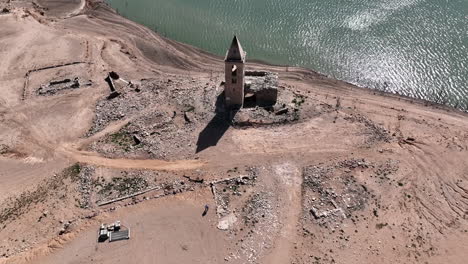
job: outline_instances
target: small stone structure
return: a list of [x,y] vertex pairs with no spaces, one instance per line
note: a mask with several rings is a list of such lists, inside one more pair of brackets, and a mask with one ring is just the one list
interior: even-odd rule
[[276,104],[278,96],[278,78],[277,74],[271,72],[261,71],[247,71],[245,74],[245,92],[244,107],[248,108],[257,106],[264,107],[272,106]]
[[85,80],[78,78],[80,77],[76,77],[72,80],[71,78],[67,78],[63,79],[53,80],[45,84],[43,84],[36,90],[36,94],[39,95],[43,96],[50,95],[54,95],[62,91],[63,90],[80,88],[82,86],[89,86],[93,85],[91,80],[87,81],[83,81]]
[[244,98],[244,67],[246,55],[246,52],[244,52],[236,36],[234,36],[231,45],[226,54],[225,61],[225,100],[227,108],[236,107],[242,107]]
[[235,35],[226,54],[225,61],[225,103],[227,108],[256,107],[254,106],[266,107],[275,105],[278,97],[278,79],[277,75],[271,72],[259,71],[245,71],[245,65],[246,53],[242,48],[239,41]]

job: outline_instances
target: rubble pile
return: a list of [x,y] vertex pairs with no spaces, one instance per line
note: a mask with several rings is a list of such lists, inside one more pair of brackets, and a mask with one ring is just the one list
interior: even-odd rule
[[[318,102],[283,87],[277,87],[278,96],[275,100],[276,104],[263,107],[243,108],[234,113],[227,111],[224,106],[224,96],[220,78],[211,78],[203,81],[185,76],[171,76],[170,78],[150,79],[144,79],[137,81],[138,85],[129,85],[122,87],[116,87],[117,97],[100,99],[96,107],[96,115],[92,126],[88,133],[88,137],[101,131],[112,122],[121,120],[129,122],[119,131],[98,140],[90,146],[91,150],[98,152],[109,158],[120,158],[124,157],[154,159],[179,159],[190,158],[194,154],[216,144],[216,142],[230,126],[237,128],[248,126],[279,125],[299,121],[302,115],[306,118],[313,115],[319,115],[329,109],[324,109]],[[277,79],[273,78],[275,87],[277,86]],[[261,78],[271,79],[268,75]]]
[[237,255],[249,263],[256,263],[266,251],[273,246],[274,241],[273,237],[280,227],[278,211],[278,205],[277,197],[273,192],[261,191],[252,194],[242,208],[243,229],[241,229],[240,236],[240,248],[237,253]]
[[4,1],[0,2],[0,15],[9,14],[13,9],[13,5],[12,7],[11,1]]
[[390,142],[392,139],[390,132],[384,128],[368,118],[362,115],[358,114],[350,114],[343,119],[352,122],[356,122],[360,123],[364,125],[366,129],[365,134],[368,136],[364,144],[368,147],[380,142]]
[[131,116],[139,113],[143,116],[152,112],[169,113],[172,118],[174,114],[188,112],[200,113],[203,117],[203,112],[210,111],[214,111],[214,103],[216,100],[216,92],[217,80],[213,79],[209,82],[201,84],[194,79],[182,76],[165,79],[141,79],[136,89],[131,88],[132,86],[121,87],[118,91],[121,95],[110,100],[106,98],[101,99],[96,106],[96,115],[93,126],[87,134],[91,135],[101,130],[113,121],[123,119],[127,116]]
[[[274,125],[285,124],[297,121],[300,119],[302,110],[309,111],[310,104],[302,105],[305,101],[305,97],[301,97],[301,103],[297,103],[299,96],[288,90],[283,88],[278,88],[278,97],[274,105],[262,107],[258,106],[250,107],[244,107],[237,112],[232,122],[235,127],[255,126]],[[303,109],[305,105],[308,109]]]
[[[362,210],[372,203],[376,206],[373,212],[374,216],[378,214],[377,208],[381,207],[378,198],[372,192],[370,188],[373,184],[390,184],[397,180],[390,178],[399,170],[399,161],[390,159],[383,161],[379,161],[371,162],[364,159],[348,159],[328,164],[321,164],[314,166],[308,166],[303,169],[303,183],[302,187],[303,199],[303,212],[304,226],[315,223],[322,227],[336,229],[345,219],[349,219],[354,222],[358,217],[352,217],[354,212]],[[366,179],[373,179],[373,182],[361,182],[356,175],[360,175]]]
[[166,159],[177,156],[179,158],[187,157],[193,153],[196,147],[199,130],[215,115],[214,111],[216,98],[216,79],[202,85],[194,79],[188,78],[175,77],[168,79],[142,79],[138,90],[127,87],[126,90],[119,90],[120,96],[109,100],[104,98],[96,105],[96,116],[92,127],[88,133],[88,136],[100,131],[114,121],[121,120],[131,116],[132,120],[118,132],[94,143],[91,148],[109,157],[126,157],[130,156],[160,159]]
[[107,180],[102,177],[96,178],[93,182],[93,186],[97,196],[96,201],[98,204],[99,202],[114,199],[120,197],[138,192],[144,190],[149,187],[149,183],[153,178],[152,172],[139,170],[133,171],[121,171],[121,176],[115,177],[109,180]]
[[375,167],[375,176],[379,181],[379,183],[396,181],[394,180],[396,179],[392,179],[388,176],[394,175],[399,169],[399,163],[401,163],[397,160],[389,159],[383,163],[376,166]]
[[128,124],[124,131],[126,131],[141,141],[140,152],[148,154],[150,157],[155,158],[163,159],[176,156],[183,157],[187,155],[185,152],[187,148],[194,148],[196,144],[197,140],[196,121],[204,117],[190,112],[193,114],[186,118],[191,121],[181,121],[182,116],[172,113],[156,111],[141,117]]
[[167,195],[173,194],[174,195],[178,193],[182,193],[187,191],[191,191],[195,190],[195,186],[198,183],[194,182],[188,182],[175,180],[171,182],[167,182],[162,185],[163,191],[164,189],[164,194]]
[[252,195],[248,201],[245,207],[242,209],[244,222],[248,226],[254,226],[261,221],[266,218],[271,218],[273,208],[270,200],[268,197],[268,193],[264,192],[259,192]]
[[[118,97],[111,100],[104,98],[99,101],[96,106],[96,115],[93,121],[93,125],[88,132],[88,137],[102,130],[106,127],[113,121],[122,120],[127,116],[131,116],[139,113],[153,102],[158,93],[156,90],[158,87],[148,87],[141,96],[134,90],[127,90]],[[134,102],[136,98],[138,101]]]
[[283,87],[281,86],[277,88],[278,96],[275,104],[270,106],[260,107],[261,106],[245,107],[239,110],[233,120],[232,123],[234,127],[265,126],[288,124],[311,118],[317,117],[325,113],[329,113],[333,111],[333,109],[330,105],[321,103],[314,99],[292,91],[293,87]]
[[0,155],[2,155],[8,153],[10,149],[9,146],[8,146],[4,144],[0,144]]
[[77,190],[81,197],[78,201],[78,206],[81,208],[85,209],[91,207],[91,202],[92,186],[93,176],[95,171],[94,167],[90,166],[82,166],[78,164],[77,163],[75,168],[74,167],[75,172],[79,172],[75,179],[73,180],[78,181]]
[[255,184],[256,180],[256,174],[251,175],[242,177],[237,177],[226,180],[214,182],[211,183],[215,189],[214,188],[214,192],[216,192],[215,199],[217,206],[217,212],[219,217],[223,217],[236,210],[235,205],[234,206],[231,204],[231,200],[241,196],[245,194],[249,188],[251,188]]
[[370,196],[370,192],[366,186],[358,182],[353,175],[353,169],[365,170],[371,167],[365,160],[355,159],[342,161],[328,166],[311,166],[303,168],[303,196],[305,215],[307,220],[317,223],[321,226],[326,227],[333,226],[340,223],[344,219],[349,218],[353,212],[364,208]]
[[106,177],[100,176],[95,178],[92,183],[94,202],[99,206],[103,206],[122,201],[127,201],[120,205],[127,206],[136,204],[146,200],[159,198],[164,196],[177,194],[189,191],[193,191],[198,187],[206,186],[203,180],[196,180],[184,175],[187,180],[174,179],[174,173],[143,170],[117,170],[111,169],[104,173]]

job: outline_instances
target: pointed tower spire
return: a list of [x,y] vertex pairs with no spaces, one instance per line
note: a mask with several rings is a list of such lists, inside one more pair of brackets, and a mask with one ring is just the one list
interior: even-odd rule
[[245,62],[246,52],[244,52],[237,37],[238,36],[234,36],[231,45],[226,54],[225,61],[240,61]]
[[226,54],[225,61],[225,88],[224,90],[226,105],[228,108],[233,107],[242,107],[244,99],[244,84],[245,70],[244,70],[246,54],[242,48],[236,36],[234,36],[231,45]]

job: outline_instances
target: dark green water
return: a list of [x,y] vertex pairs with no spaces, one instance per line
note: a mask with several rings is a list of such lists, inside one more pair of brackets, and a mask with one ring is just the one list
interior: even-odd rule
[[277,64],[304,66],[325,74],[359,85],[402,94],[468,109],[468,0],[285,0],[107,0],[123,16],[142,24],[170,38],[196,46],[219,55],[224,55],[233,35],[237,34],[250,59],[254,58]]

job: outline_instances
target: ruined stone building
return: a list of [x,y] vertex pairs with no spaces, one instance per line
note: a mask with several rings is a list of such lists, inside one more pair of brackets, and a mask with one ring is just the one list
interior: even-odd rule
[[246,52],[244,52],[236,36],[234,36],[231,45],[226,54],[225,61],[225,98],[227,107],[242,107],[244,98],[244,78],[245,72],[244,67],[246,55]]
[[264,71],[245,71],[245,66],[246,52],[243,50],[237,37],[234,35],[231,45],[226,54],[225,61],[225,87],[224,91],[225,95],[225,103],[227,108],[249,108],[258,106],[263,107],[271,106],[276,104],[278,93],[278,77],[275,73]]

